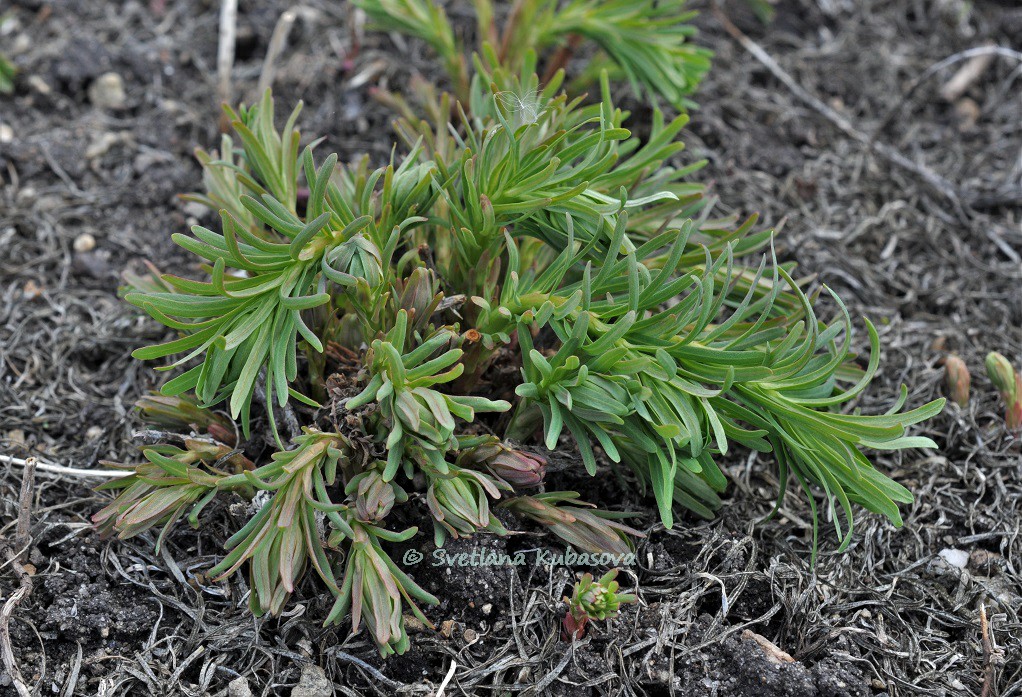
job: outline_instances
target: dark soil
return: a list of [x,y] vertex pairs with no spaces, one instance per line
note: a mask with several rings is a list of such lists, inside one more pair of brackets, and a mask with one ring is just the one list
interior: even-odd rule
[[[683,520],[671,531],[652,525],[651,503],[621,494],[612,477],[577,482],[586,497],[641,511],[648,534],[619,580],[641,599],[573,645],[560,639],[560,616],[578,569],[540,563],[536,550],[564,551],[526,528],[505,539],[479,539],[449,545],[448,551],[529,551],[530,563],[516,567],[434,567],[428,534],[395,551],[424,554],[412,574],[444,602],[426,613],[438,630],[413,625],[410,652],[383,662],[363,632],[348,638],[349,627],[321,628],[330,601],[309,579],[281,617],[255,620],[247,611],[243,574],[218,585],[204,579],[234,521],[229,500],[212,507],[200,534],[183,526],[155,556],[151,539],[99,541],[87,518],[107,500],[85,481],[39,474],[32,501],[31,594],[11,608],[10,633],[16,667],[39,694],[241,694],[239,677],[257,694],[284,694],[323,675],[339,694],[431,694],[455,660],[459,666],[446,694],[661,695],[1022,695],[1022,459],[1017,438],[1004,430],[1001,403],[981,368],[987,350],[1022,358],[1022,168],[1022,72],[1017,62],[998,57],[955,105],[942,102],[938,90],[958,66],[938,71],[901,99],[929,66],[957,52],[988,43],[1022,49],[1022,9],[1008,1],[780,0],[772,26],[759,25],[742,2],[725,2],[726,13],[805,88],[859,128],[955,185],[954,201],[870,152],[792,94],[705,13],[696,21],[717,58],[686,136],[689,159],[704,158],[723,212],[761,212],[766,225],[783,225],[778,252],[837,291],[854,313],[876,321],[885,348],[882,373],[861,407],[880,411],[906,382],[911,406],[941,394],[942,359],[949,350],[963,356],[974,376],[970,406],[953,406],[921,429],[941,450],[879,456],[879,466],[917,493],[900,530],[872,515],[860,514],[851,548],[840,554],[827,527],[817,565],[810,565],[809,508],[803,497],[788,495],[777,517],[763,523],[778,486],[770,459],[739,454],[726,465],[734,486],[716,521]],[[192,263],[169,240],[201,214],[175,198],[202,185],[191,148],[217,146],[216,56],[218,3],[205,0],[102,2],[18,0],[4,8],[0,47],[20,68],[15,95],[0,98],[0,124],[12,139],[0,145],[0,454],[82,467],[134,457],[132,402],[160,377],[128,355],[163,332],[116,298],[119,271],[148,259],[165,268]],[[350,17],[344,3],[311,0],[293,30],[273,83],[280,105],[305,99],[304,133],[329,136],[322,148],[383,163],[391,151],[390,113],[368,96],[374,85],[402,90],[416,71],[434,72],[425,47],[367,33],[361,52],[352,56]],[[272,29],[286,2],[241,2],[234,97],[252,99]],[[0,536],[13,538],[22,468],[2,462]],[[89,89],[107,71],[120,75],[128,98],[122,109],[104,110],[90,104]],[[18,586],[9,563],[0,568],[1,607]],[[986,607],[994,653],[983,656],[979,606]],[[746,632],[761,635],[795,659],[776,659]],[[96,248],[75,252],[74,241],[92,234]],[[0,665],[0,696],[16,692]]]

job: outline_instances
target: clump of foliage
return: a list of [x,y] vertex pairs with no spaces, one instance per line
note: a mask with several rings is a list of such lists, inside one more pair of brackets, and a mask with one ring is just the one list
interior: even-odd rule
[[[173,240],[203,261],[204,280],[154,274],[131,278],[126,300],[176,332],[172,340],[134,352],[142,360],[179,357],[161,369],[185,368],[143,405],[143,414],[187,434],[148,449],[130,476],[107,485],[121,493],[97,518],[104,528],[128,536],[187,517],[194,524],[209,501],[230,491],[259,502],[250,520],[227,542],[228,553],[212,572],[222,577],[248,566],[253,613],[278,613],[310,566],[336,600],[327,622],[363,622],[385,656],[408,648],[402,613],[437,601],[392,561],[387,544],[412,539],[419,527],[392,528],[397,520],[431,522],[436,544],[484,532],[505,534],[500,516],[519,515],[589,553],[627,552],[637,531],[621,522],[626,513],[596,509],[572,492],[545,491],[545,459],[536,449],[575,448],[590,475],[609,468],[623,484],[651,494],[668,528],[679,510],[712,517],[727,483],[717,461],[737,445],[766,454],[778,466],[781,498],[790,482],[822,500],[843,546],[851,539],[854,503],[901,523],[898,506],[912,494],[874,468],[863,450],[935,447],[928,438],[905,435],[908,427],[939,412],[942,400],[903,412],[907,391],[884,414],[866,415],[850,408],[878,371],[879,335],[865,322],[872,353],[863,368],[852,351],[852,319],[835,297],[836,317],[823,323],[791,266],[775,262],[768,232],[712,220],[703,190],[684,180],[694,168],[674,166],[685,116],[668,120],[657,110],[644,142],[632,136],[603,76],[596,103],[565,96],[560,69],[541,87],[534,53],[526,51],[514,72],[488,46],[474,61],[475,73],[455,120],[406,118],[397,125],[410,150],[384,167],[343,166],[300,145],[297,108],[278,131],[269,93],[256,105],[228,111],[238,140],[225,135],[219,153],[200,153],[207,192],[193,197],[220,212],[218,230],[197,226]],[[535,110],[512,109],[502,94],[535,94]],[[571,2],[569,7],[627,11],[624,3]],[[261,456],[267,432],[275,453]]]
[[568,611],[562,621],[565,634],[570,639],[580,639],[584,637],[586,626],[590,620],[603,620],[618,616],[621,604],[635,603],[638,599],[634,594],[618,593],[619,583],[615,580],[619,569],[612,569],[596,581],[591,573],[585,573],[574,586],[571,598],[564,597],[564,601],[568,604]]
[[[688,22],[696,13],[685,10],[686,0],[517,0],[503,9],[491,0],[472,0],[476,16],[477,52],[492,51],[503,67],[512,73],[520,73],[531,55],[549,56],[542,67],[547,78],[563,68],[585,40],[593,43],[598,50],[583,73],[577,76],[570,92],[576,95],[592,86],[604,69],[614,78],[626,78],[637,94],[663,99],[678,110],[694,106],[689,98],[709,68],[711,52],[689,41],[696,31]],[[353,0],[379,28],[400,32],[423,40],[438,54],[456,97],[466,105],[472,96],[470,71],[466,51],[442,4],[428,0]],[[535,110],[538,106],[533,93],[510,93],[498,98],[519,101],[522,108]]]

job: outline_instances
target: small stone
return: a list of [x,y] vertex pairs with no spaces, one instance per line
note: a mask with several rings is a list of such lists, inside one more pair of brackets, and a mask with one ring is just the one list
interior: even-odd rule
[[742,638],[754,642],[763,652],[767,660],[771,663],[778,665],[794,662],[794,658],[765,637],[747,629],[742,632]]
[[117,137],[112,133],[106,133],[98,134],[87,147],[84,154],[87,160],[92,160],[100,158],[108,152],[118,141]]
[[29,50],[33,46],[32,38],[26,33],[21,33],[16,36],[11,45],[11,55],[19,55]]
[[185,215],[191,218],[200,218],[208,212],[209,208],[202,204],[194,201],[190,201],[184,204],[183,209]]
[[114,110],[124,108],[127,99],[122,79],[117,73],[109,72],[98,76],[88,87],[88,96],[91,103],[98,108]]
[[88,428],[86,432],[86,439],[91,441],[100,438],[103,434],[103,428],[98,426],[93,426]]
[[303,666],[301,676],[298,684],[291,690],[291,697],[332,697],[334,694],[333,684],[327,678],[323,669],[318,666],[310,664]]
[[227,693],[228,697],[254,697],[246,678],[241,676],[229,682]]
[[27,83],[30,87],[41,95],[47,95],[51,93],[52,89],[42,78],[37,75],[29,75],[27,78]]
[[33,300],[39,298],[43,293],[43,288],[34,281],[30,279],[24,285],[22,294],[24,300]]
[[0,144],[8,144],[13,143],[14,137],[14,132],[12,127],[5,123],[0,123]]
[[445,620],[441,625],[440,634],[446,638],[450,638],[452,635],[454,630],[455,624],[454,620]]
[[160,164],[170,161],[170,158],[164,153],[153,151],[148,151],[140,153],[136,156],[133,162],[133,168],[136,174],[143,174],[150,169]]
[[405,614],[403,617],[405,628],[408,634],[413,634],[422,632],[426,628],[423,622],[413,615]]
[[484,616],[488,616],[492,613],[493,607],[492,603],[488,603],[481,606],[481,611]]
[[463,634],[463,638],[466,644],[472,644],[476,642],[479,637],[477,632],[471,628],[467,628]]
[[971,98],[965,97],[955,102],[954,110],[958,120],[958,127],[961,132],[968,132],[974,129],[981,115],[981,110],[978,104]]
[[969,554],[962,550],[951,548],[944,548],[937,554],[951,566],[960,569],[964,569],[967,565],[969,561]]
[[92,251],[96,246],[96,241],[93,235],[89,233],[84,233],[78,236],[77,236],[73,243],[74,251],[82,253]]

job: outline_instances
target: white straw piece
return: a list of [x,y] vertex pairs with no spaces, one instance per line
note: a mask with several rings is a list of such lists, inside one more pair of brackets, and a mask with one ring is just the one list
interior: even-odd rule
[[[131,472],[118,470],[73,468],[51,463],[36,458],[36,472],[45,472],[56,476],[82,478],[119,478],[130,475]],[[23,467],[27,465],[27,460],[22,459],[11,456],[0,454],[0,462],[13,466]]]

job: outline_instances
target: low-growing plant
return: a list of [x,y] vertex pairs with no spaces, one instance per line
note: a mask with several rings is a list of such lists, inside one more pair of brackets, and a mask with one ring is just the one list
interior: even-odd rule
[[[710,218],[702,191],[684,180],[693,169],[674,165],[685,116],[668,121],[657,110],[643,142],[623,127],[627,114],[614,106],[606,73],[594,104],[562,93],[563,70],[540,87],[534,52],[527,52],[514,73],[491,50],[476,58],[466,104],[453,122],[404,119],[398,130],[411,144],[407,154],[378,169],[301,149],[296,108],[279,131],[269,93],[256,105],[228,111],[238,140],[224,136],[219,153],[200,153],[207,191],[193,198],[219,211],[220,225],[173,236],[179,245],[203,260],[204,280],[154,274],[132,277],[125,299],[176,332],[172,340],[134,352],[142,360],[177,359],[159,369],[183,368],[141,410],[167,428],[187,430],[174,445],[151,446],[131,476],[108,485],[121,493],[96,519],[107,530],[128,536],[187,517],[193,523],[216,495],[233,492],[261,502],[252,518],[227,542],[228,553],[212,572],[222,578],[247,565],[253,613],[279,613],[309,566],[336,600],[326,622],[364,623],[384,656],[408,647],[402,618],[406,608],[425,621],[416,604],[437,601],[393,563],[387,544],[412,539],[420,519],[432,524],[435,541],[506,531],[500,516],[519,515],[589,553],[627,553],[639,532],[623,522],[626,512],[596,509],[572,492],[544,492],[546,461],[536,449],[575,450],[587,473],[614,472],[621,484],[652,494],[664,526],[673,526],[677,510],[712,517],[727,482],[718,462],[738,445],[776,463],[782,498],[791,481],[809,494],[816,551],[816,495],[820,495],[843,548],[851,540],[854,503],[902,524],[897,504],[912,501],[910,492],[875,469],[863,451],[936,447],[928,438],[906,435],[907,428],[941,411],[943,399],[903,412],[907,389],[884,414],[863,415],[851,406],[875,376],[879,360],[879,335],[865,320],[871,352],[863,367],[852,350],[852,318],[832,293],[835,318],[823,323],[791,265],[776,263],[769,231],[755,230],[755,218],[732,228]],[[507,93],[536,95],[535,112],[523,113],[500,98]],[[276,452],[259,456],[266,433]]]
[[[587,68],[574,79],[570,92],[577,95],[595,85],[602,70],[627,80],[637,94],[659,98],[679,109],[693,107],[690,97],[710,66],[711,51],[690,42],[696,30],[689,22],[696,13],[684,9],[689,0],[516,0],[503,6],[490,0],[472,0],[476,18],[476,49],[481,55],[492,51],[504,68],[518,74],[533,54],[541,57],[547,79],[564,67],[583,41],[593,42],[599,51],[587,61]],[[472,95],[470,61],[465,48],[441,3],[424,0],[353,0],[379,28],[423,39],[437,54],[456,97],[466,106]],[[533,92],[507,91],[497,97],[509,106],[531,113],[541,107]],[[402,96],[390,95],[399,105],[405,105]]]
[[584,637],[589,620],[604,620],[616,617],[619,613],[621,604],[635,603],[638,599],[634,594],[618,593],[619,583],[615,580],[619,569],[612,569],[597,580],[588,572],[575,584],[571,598],[565,597],[564,601],[568,604],[568,610],[562,621],[565,636],[570,639],[580,639]]

